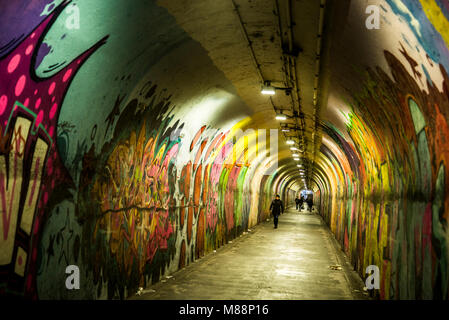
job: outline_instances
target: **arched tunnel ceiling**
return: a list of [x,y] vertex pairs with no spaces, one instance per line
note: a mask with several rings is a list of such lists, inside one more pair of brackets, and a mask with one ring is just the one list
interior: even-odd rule
[[[284,0],[274,1],[268,0],[246,1],[217,1],[161,1],[157,3],[166,8],[175,18],[177,22],[188,34],[205,48],[214,63],[232,83],[241,97],[256,115],[254,125],[262,127],[279,127],[275,119],[276,109],[290,115],[295,111],[304,118],[289,119],[283,123],[290,123],[299,129],[285,134],[286,137],[294,137],[297,142],[303,144],[302,162],[311,175],[314,159],[321,143],[320,133],[318,124],[322,113],[320,105],[326,90],[322,84],[327,73],[321,71],[326,58],[327,45],[321,39],[327,39],[325,17],[325,1],[288,1]],[[268,97],[259,92],[264,81],[272,81],[273,86],[294,88],[289,96],[282,91],[277,91],[276,96]],[[296,169],[296,164],[291,157],[291,152],[281,152],[288,148],[282,138],[280,146],[280,158],[286,156]],[[322,62],[317,70],[317,61]],[[314,95],[318,96],[315,104]]]
[[[413,64],[407,49],[419,46],[421,39],[413,40],[417,35],[415,29],[404,30],[406,22],[397,15],[405,8],[397,7],[396,1],[387,1],[387,5],[373,1],[383,12],[383,22],[390,27],[372,30],[366,27],[367,3],[360,1],[318,1],[270,0],[188,1],[180,3],[160,0],[159,4],[168,10],[184,30],[204,47],[213,62],[233,84],[238,94],[254,113],[254,126],[275,127],[280,124],[274,120],[275,110],[283,109],[287,115],[297,111],[301,118],[289,119],[283,123],[294,123],[300,131],[285,133],[285,137],[300,137],[296,140],[304,151],[301,155],[307,174],[307,181],[312,178],[318,161],[323,158],[319,155],[322,142],[322,128],[330,125],[352,144],[347,128],[351,121],[351,114],[359,102],[354,99],[353,92],[364,91],[359,78],[370,65],[381,69],[393,79],[384,51],[396,52],[398,61],[405,65]],[[278,91],[274,97],[268,97],[260,94],[261,83],[268,80],[281,87],[293,87],[292,93],[288,96],[282,91]],[[442,84],[442,78],[435,66],[430,62],[424,68],[441,80],[435,82]],[[283,140],[280,144],[280,160],[285,156],[289,158],[288,148]],[[417,51],[422,58],[427,61],[429,50]],[[294,168],[295,162],[290,158],[288,167]],[[425,84],[421,79],[420,85],[424,90]],[[294,179],[299,178],[295,172]],[[404,11],[405,16],[410,14]]]

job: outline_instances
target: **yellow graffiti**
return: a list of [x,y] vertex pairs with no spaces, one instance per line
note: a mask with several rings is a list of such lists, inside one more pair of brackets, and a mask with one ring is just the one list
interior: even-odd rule
[[[25,153],[25,147],[30,135],[31,121],[20,116],[16,120],[12,135],[11,146],[9,153],[0,156],[0,265],[6,265],[12,262],[14,246],[18,224],[21,230],[30,236],[31,232],[40,188],[44,165],[45,158],[48,150],[48,144],[40,138],[37,139],[35,148],[32,155],[31,167],[28,173],[30,177],[27,186],[22,186],[22,182],[25,175],[24,171]],[[24,262],[15,265],[15,272],[23,277],[25,270],[25,263],[27,256],[26,252],[19,248],[19,253],[16,258],[21,257]],[[25,201],[22,209],[20,209],[19,202],[22,193],[25,193]]]
[[449,46],[449,22],[444,15],[435,0],[419,0],[422,6],[427,17],[434,27],[441,35],[447,46]]

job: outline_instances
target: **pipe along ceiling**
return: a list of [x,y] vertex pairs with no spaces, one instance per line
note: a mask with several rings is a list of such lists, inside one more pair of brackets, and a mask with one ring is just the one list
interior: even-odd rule
[[[215,0],[159,1],[17,0],[0,4],[0,207],[0,295],[40,299],[125,299],[138,288],[154,283],[225,244],[269,217],[269,204],[277,193],[288,206],[302,189],[314,191],[314,203],[359,274],[364,277],[367,265],[378,265],[382,279],[377,294],[380,299],[448,298],[449,272],[449,183],[446,163],[449,159],[449,5],[444,0],[308,0]],[[66,274],[62,272],[69,265],[78,265],[83,271],[83,288],[68,292],[64,286]]]

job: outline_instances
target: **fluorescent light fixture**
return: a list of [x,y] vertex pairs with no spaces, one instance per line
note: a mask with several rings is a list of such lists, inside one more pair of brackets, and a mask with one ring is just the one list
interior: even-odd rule
[[285,132],[290,132],[290,129],[286,128],[284,128],[280,131]]
[[278,120],[283,121],[287,119],[286,115],[285,115],[281,113],[280,114],[276,114],[276,115],[275,119]]
[[293,153],[295,154],[292,154],[293,157],[299,157],[299,154]]
[[301,159],[297,158],[294,158],[294,161],[299,161]]
[[300,163],[299,165],[298,163],[297,167],[301,167]]
[[299,150],[295,147],[290,147],[290,150],[295,151]]
[[274,87],[265,85],[263,85],[261,91],[262,94],[267,95],[273,95],[275,94],[275,90]]
[[290,139],[285,142],[289,145],[293,145],[295,142],[292,140]]

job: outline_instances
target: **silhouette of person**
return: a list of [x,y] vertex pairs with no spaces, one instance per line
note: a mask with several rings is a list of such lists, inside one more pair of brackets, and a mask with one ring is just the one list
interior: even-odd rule
[[270,206],[270,210],[273,216],[274,220],[274,228],[277,228],[278,224],[278,219],[279,215],[284,213],[284,207],[283,203],[280,199],[280,196],[278,195],[277,194],[275,198],[272,202]]

